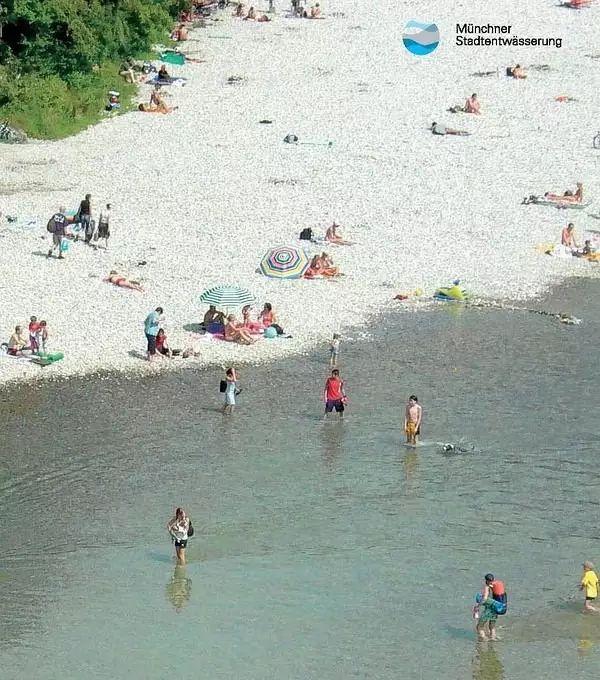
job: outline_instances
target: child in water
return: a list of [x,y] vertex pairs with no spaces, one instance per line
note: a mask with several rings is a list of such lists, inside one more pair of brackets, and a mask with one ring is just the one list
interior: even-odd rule
[[339,354],[340,344],[340,335],[334,332],[332,340],[330,343],[330,367],[333,368],[337,367],[337,363]]

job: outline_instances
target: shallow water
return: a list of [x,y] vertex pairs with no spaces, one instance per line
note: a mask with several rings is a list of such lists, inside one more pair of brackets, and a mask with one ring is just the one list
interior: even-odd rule
[[[0,631],[1,678],[278,678],[344,678],[555,679],[596,677],[600,667],[600,618],[581,616],[577,583],[583,558],[600,560],[597,387],[598,282],[581,280],[566,284],[548,299],[529,306],[571,312],[584,322],[570,328],[538,314],[440,306],[430,312],[388,315],[368,342],[344,342],[341,367],[351,399],[346,421],[322,423],[319,398],[327,362],[326,352],[294,358],[270,367],[243,367],[239,410],[229,420],[219,415],[218,371],[186,372],[139,381],[117,379],[73,381],[37,388],[23,387],[2,391],[0,459],[0,594],[4,621]],[[469,611],[482,574],[492,570],[507,582],[511,612],[502,621],[502,643],[476,645]],[[185,569],[175,567],[164,525],[178,503],[188,508],[196,526]],[[404,400],[415,391],[425,407],[424,445],[415,451],[402,446],[400,430]],[[473,443],[475,453],[443,456],[437,442]]]

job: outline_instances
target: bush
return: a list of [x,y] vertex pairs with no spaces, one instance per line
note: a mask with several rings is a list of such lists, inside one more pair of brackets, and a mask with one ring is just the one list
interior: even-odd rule
[[3,26],[3,41],[0,45],[0,117],[23,129],[32,137],[62,137],[80,130],[98,119],[106,103],[108,90],[117,88],[121,93],[122,109],[128,109],[135,89],[118,76],[119,65],[124,58],[147,53],[152,43],[164,41],[174,19],[182,8],[190,3],[185,0],[8,0]]

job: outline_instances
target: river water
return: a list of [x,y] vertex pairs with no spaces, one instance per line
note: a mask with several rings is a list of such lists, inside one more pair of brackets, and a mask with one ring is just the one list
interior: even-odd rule
[[[3,621],[0,630],[0,677],[26,679],[125,678],[264,679],[431,678],[493,680],[592,678],[600,671],[600,617],[580,614],[581,598],[576,588],[583,558],[600,561],[598,450],[598,385],[599,281],[570,281],[533,306],[582,317],[582,325],[568,327],[542,315],[441,305],[424,313],[392,313],[375,322],[371,339],[342,344],[341,367],[350,398],[346,421],[322,422],[319,398],[327,368],[327,349],[267,366],[240,368],[243,391],[233,418],[220,415],[219,370],[187,371],[137,381],[114,377],[3,389],[0,407],[0,593]],[[490,570],[507,583],[510,613],[501,619],[501,642],[477,644],[469,611],[483,574]],[[196,525],[185,568],[176,568],[164,523],[179,503],[188,509]],[[415,391],[425,408],[424,444],[415,451],[402,445],[401,426],[405,398]],[[461,442],[473,452],[444,456],[440,442]]]

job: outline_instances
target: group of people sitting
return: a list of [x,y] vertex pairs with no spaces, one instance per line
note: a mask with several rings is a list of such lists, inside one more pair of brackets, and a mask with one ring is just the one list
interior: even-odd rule
[[48,339],[48,332],[47,323],[44,319],[38,322],[37,317],[31,316],[28,328],[28,336],[21,326],[17,325],[6,346],[6,353],[10,356],[18,357],[45,353]]
[[573,223],[569,223],[561,232],[561,244],[562,248],[570,251],[573,256],[586,258],[587,259],[596,261],[598,258],[595,250],[592,246],[591,240],[586,239],[582,248],[577,242],[575,236]]
[[312,279],[320,276],[329,278],[341,276],[340,268],[335,267],[331,258],[325,251],[320,254],[316,254],[312,259],[308,268],[304,274],[304,278]]
[[299,18],[318,19],[323,18],[321,14],[321,8],[319,2],[317,2],[312,6],[308,12],[303,6],[303,0],[291,0],[292,6],[292,15]]
[[223,336],[226,341],[247,345],[253,344],[257,340],[257,336],[262,335],[267,328],[273,327],[278,335],[284,335],[283,328],[279,325],[277,316],[271,303],[266,302],[254,321],[251,317],[251,306],[247,305],[242,308],[242,322],[237,321],[235,315],[231,314],[226,315],[221,311],[217,310],[215,305],[210,305],[204,317],[201,327],[209,333]]
[[236,7],[233,16],[245,20],[251,20],[259,22],[268,22],[272,20],[265,14],[261,14],[256,12],[254,6],[250,6],[245,15],[244,12],[244,4],[241,2],[239,2]]
[[478,115],[482,114],[481,113],[480,103],[475,92],[471,96],[466,99],[464,106],[457,105],[449,108],[448,111],[452,113],[465,113]]

